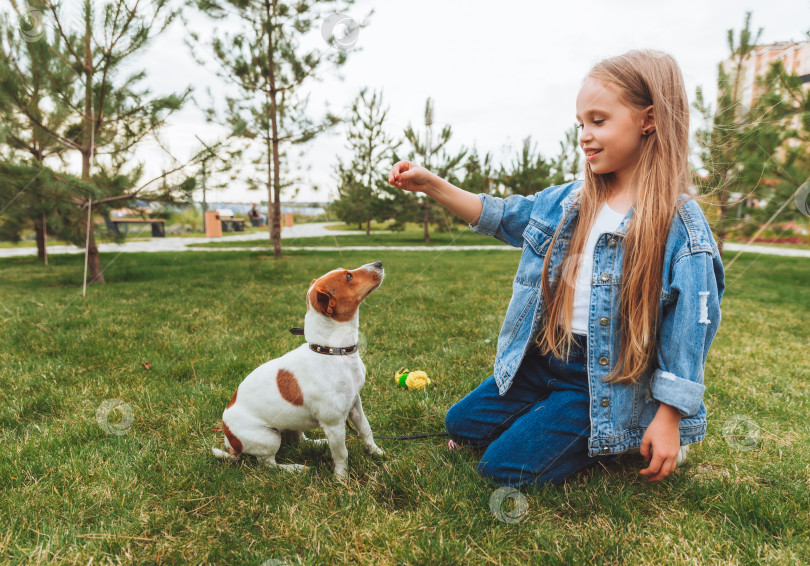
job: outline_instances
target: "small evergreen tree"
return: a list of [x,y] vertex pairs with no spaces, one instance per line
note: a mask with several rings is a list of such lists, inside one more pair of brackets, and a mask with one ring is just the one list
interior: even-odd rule
[[762,31],[761,27],[754,37],[750,29],[751,12],[747,12],[743,29],[739,32],[739,40],[735,46],[734,30],[728,30],[727,39],[732,61],[731,69],[727,73],[722,63],[718,65],[718,94],[716,111],[712,111],[704,99],[701,87],[697,88],[694,106],[703,116],[709,127],[696,131],[696,137],[701,150],[701,161],[707,174],[705,178],[695,175],[695,183],[701,193],[717,197],[717,215],[713,223],[719,250],[721,254],[729,227],[736,220],[728,218],[729,194],[736,188],[744,191],[741,160],[741,150],[758,126],[747,120],[739,102],[745,62],[754,49]]
[[[152,196],[142,194],[151,182],[134,189],[143,171],[142,165],[132,162],[132,155],[137,145],[148,135],[157,133],[170,115],[182,106],[190,94],[191,88],[180,94],[152,97],[148,89],[138,89],[137,85],[145,76],[144,70],[119,78],[124,69],[152,40],[169,26],[179,12],[168,7],[168,0],[155,0],[134,10],[123,0],[111,0],[101,3],[83,0],[80,29],[71,29],[68,16],[61,3],[48,0],[30,0],[24,5],[12,4],[20,19],[17,28],[6,25],[2,31],[4,38],[30,30],[31,21],[27,14],[39,13],[45,25],[36,37],[27,36],[27,41],[40,42],[52,55],[48,59],[34,56],[17,41],[4,43],[2,56],[10,63],[1,66],[0,99],[45,134],[81,156],[81,179],[86,183],[96,180],[97,186],[108,191],[94,199],[79,194],[72,202],[83,208],[82,215],[86,215],[86,207],[101,214],[114,202],[125,202],[134,198],[185,198],[183,191],[193,185],[186,181],[170,184],[178,193],[150,188]],[[38,82],[45,90],[36,99],[45,98],[67,112],[61,121],[46,123],[30,103],[31,82]],[[92,221],[83,217],[85,236],[74,242],[83,245],[88,240],[90,283],[104,282]]]
[[580,172],[580,168],[581,152],[579,148],[579,133],[576,124],[564,133],[564,140],[560,142],[560,151],[552,166],[554,173],[552,180],[552,184],[559,184],[569,182],[575,180]]
[[339,198],[332,210],[345,222],[366,222],[366,235],[370,234],[370,220],[386,220],[385,216],[389,211],[385,203],[380,201],[385,193],[381,191],[380,180],[386,181],[390,158],[400,143],[386,133],[384,129],[388,108],[383,108],[382,92],[379,96],[375,91],[367,98],[367,88],[363,88],[352,104],[352,112],[346,138],[348,148],[353,154],[349,165],[338,161],[337,170],[341,183],[338,189]]
[[464,178],[459,186],[468,191],[476,194],[481,193],[491,194],[497,193],[498,187],[498,172],[492,164],[493,159],[491,153],[487,152],[482,162],[475,147],[473,147],[463,167],[464,173]]
[[501,167],[501,179],[507,190],[507,194],[532,195],[549,186],[562,183],[563,176],[561,171],[554,168],[555,163],[545,159],[531,144],[531,136],[524,139],[521,151],[515,159],[506,167]]
[[[447,144],[452,136],[452,129],[449,124],[443,127],[438,137],[434,139],[432,132],[433,118],[433,108],[432,101],[428,97],[425,108],[425,134],[421,138],[409,123],[404,134],[412,148],[407,159],[414,162],[418,157],[425,167],[438,176],[455,185],[461,184],[457,173],[467,152],[463,146],[457,154],[449,154],[446,149]],[[415,193],[409,193],[406,198],[399,197],[396,201],[398,203],[397,208],[407,203],[408,209],[398,209],[398,218],[400,222],[421,220],[424,228],[424,242],[430,242],[429,227],[431,220],[432,199],[426,196],[419,196]],[[445,229],[449,229],[449,224],[443,210],[440,211]],[[420,211],[413,207],[413,203],[418,203]],[[398,160],[395,154],[394,159]]]
[[[275,0],[192,0],[201,11],[216,20],[235,19],[242,24],[239,32],[215,37],[211,45],[220,76],[236,87],[238,95],[227,98],[226,120],[247,139],[260,139],[266,167],[268,199],[271,208],[268,220],[270,238],[273,243],[275,257],[281,257],[281,190],[283,186],[281,175],[282,144],[302,144],[339,123],[340,118],[328,111],[323,119],[316,123],[306,115],[307,98],[301,92],[305,81],[316,76],[326,63],[338,68],[347,61],[348,51],[338,46],[341,39],[330,35],[324,50],[299,51],[300,39],[324,19],[325,13],[345,11],[355,0],[323,0],[319,2],[299,2],[292,4]],[[192,54],[200,42],[199,34],[191,33]],[[356,32],[367,24],[363,22],[351,31]]]

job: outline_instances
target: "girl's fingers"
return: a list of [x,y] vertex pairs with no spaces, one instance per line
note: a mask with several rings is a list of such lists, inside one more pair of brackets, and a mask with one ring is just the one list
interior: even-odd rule
[[656,456],[654,451],[653,453],[652,460],[649,464],[647,468],[640,470],[640,474],[647,476],[653,476],[658,473],[661,469],[663,463],[661,458]]
[[651,442],[649,438],[645,435],[642,439],[642,442],[640,448],[640,453],[644,459],[648,462],[650,461],[650,454]]
[[405,161],[398,161],[393,167],[389,179],[389,183],[393,184],[400,179],[401,174],[409,170],[409,162]]
[[639,471],[643,475],[648,476],[648,482],[660,481],[672,473],[676,468],[676,459],[672,458],[666,459],[658,463],[653,455],[653,461],[648,468]]

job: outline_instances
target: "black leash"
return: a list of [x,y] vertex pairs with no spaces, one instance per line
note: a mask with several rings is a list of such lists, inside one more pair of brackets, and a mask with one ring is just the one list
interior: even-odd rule
[[[407,440],[430,437],[439,436],[448,436],[448,432],[444,432],[440,433],[423,433],[408,435],[393,436],[385,435],[378,435],[374,434],[374,439],[386,439]],[[347,424],[352,431],[355,435],[359,436],[359,434],[349,420]]]

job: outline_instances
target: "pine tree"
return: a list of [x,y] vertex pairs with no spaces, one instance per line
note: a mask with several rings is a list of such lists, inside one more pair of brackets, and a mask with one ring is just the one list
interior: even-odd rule
[[[268,200],[272,207],[268,224],[275,257],[281,257],[281,214],[280,203],[282,184],[281,174],[282,144],[303,144],[342,120],[327,110],[326,116],[316,123],[306,115],[307,98],[301,93],[305,80],[318,78],[317,74],[327,63],[338,68],[346,62],[349,53],[341,38],[336,38],[326,26],[321,29],[329,32],[325,49],[300,52],[300,41],[314,26],[325,21],[324,15],[327,11],[342,12],[353,4],[354,0],[301,1],[293,4],[271,0],[194,0],[197,7],[211,18],[239,22],[242,26],[238,33],[215,37],[211,45],[219,75],[236,87],[239,95],[227,98],[226,120],[246,138],[260,140],[266,164]],[[352,20],[350,33],[356,33],[367,24],[358,24]],[[200,43],[199,35],[191,33],[193,52]]]
[[552,180],[552,184],[559,184],[569,182],[575,180],[580,172],[580,165],[581,153],[579,149],[579,133],[576,124],[564,133],[564,140],[560,142],[560,152],[552,165],[552,169],[555,174]]
[[386,180],[392,154],[400,144],[387,134],[384,129],[388,108],[383,108],[382,93],[373,92],[367,99],[367,88],[363,88],[352,104],[352,114],[347,129],[346,146],[353,153],[349,165],[338,161],[337,170],[341,183],[338,189],[339,198],[332,209],[343,222],[366,222],[366,235],[370,235],[370,220],[384,220],[388,210],[387,203],[381,201],[385,193],[381,191],[379,181]]
[[755,99],[746,117],[747,133],[741,144],[738,160],[742,166],[739,170],[741,185],[756,193],[758,199],[767,203],[764,207],[747,210],[755,225],[761,226],[760,231],[778,216],[783,220],[798,219],[807,211],[792,205],[795,199],[808,196],[810,176],[810,90],[804,89],[801,77],[787,72],[781,60],[775,60],[758,82],[762,94]]
[[[20,13],[15,22],[6,15],[0,21],[0,82],[7,88],[0,88],[0,111],[4,117],[0,129],[0,143],[10,150],[4,158],[7,164],[18,163],[21,167],[10,167],[5,172],[10,186],[15,184],[8,176],[26,175],[26,164],[31,163],[33,173],[25,177],[31,181],[23,184],[26,194],[16,200],[15,206],[0,223],[8,239],[18,240],[22,229],[34,228],[38,259],[47,264],[47,245],[48,225],[53,223],[53,210],[52,195],[43,180],[36,175],[48,163],[63,163],[67,148],[37,124],[46,124],[50,130],[64,129],[68,110],[62,100],[48,96],[48,83],[58,83],[62,89],[67,87],[67,79],[55,70],[48,75],[38,74],[29,77],[25,88],[16,88],[17,70],[29,63],[33,68],[54,69],[53,59],[55,55],[46,42],[37,40],[42,33],[42,25],[37,13]],[[31,120],[16,107],[24,107],[35,118]],[[15,26],[21,33],[9,33]]]
[[[428,97],[425,108],[425,134],[421,138],[409,123],[404,134],[406,139],[411,145],[412,149],[407,159],[414,161],[419,157],[424,167],[448,182],[458,185],[460,181],[456,173],[468,151],[463,146],[457,154],[452,155],[447,152],[446,146],[452,136],[452,129],[449,125],[445,125],[435,140],[432,133],[433,117],[433,107],[432,100]],[[412,192],[410,202],[417,201],[421,210],[421,219],[424,229],[424,242],[430,242],[429,227],[431,220],[431,208],[432,200],[426,196],[420,197]],[[403,216],[410,220],[413,213],[402,211]],[[442,212],[445,229],[449,229],[448,221]]]
[[[166,185],[166,190],[150,188],[151,196],[143,195],[152,181],[133,189],[143,172],[143,165],[132,162],[133,151],[147,135],[157,133],[169,116],[183,105],[192,91],[153,97],[147,89],[138,89],[137,84],[145,78],[145,71],[138,71],[122,78],[118,78],[132,58],[138,54],[177,17],[179,11],[168,8],[168,0],[154,0],[133,10],[124,0],[110,0],[100,5],[88,0],[83,1],[79,28],[71,29],[69,16],[61,4],[45,0],[30,0],[24,8],[13,4],[21,19],[18,31],[6,28],[3,34],[18,33],[25,28],[24,13],[38,13],[44,22],[43,31],[32,41],[42,41],[54,55],[45,67],[40,59],[27,57],[24,49],[2,53],[16,64],[2,69],[9,74],[0,85],[1,98],[12,103],[16,111],[69,150],[78,152],[81,157],[81,179],[86,183],[93,181],[108,191],[95,200],[77,195],[73,203],[101,214],[113,203],[134,199],[182,199],[193,184],[187,181]],[[29,92],[32,79],[48,86],[47,98],[60,101],[69,112],[64,119],[64,128],[41,121],[30,105],[25,104],[24,92]],[[104,282],[92,221],[83,220],[89,255],[90,283]],[[56,75],[58,81],[49,80]]]
[[481,193],[497,195],[499,181],[498,176],[498,172],[492,163],[493,159],[491,153],[487,152],[482,162],[475,147],[473,147],[463,167],[465,173],[464,178],[459,186],[465,190],[477,194]]
[[708,125],[707,129],[696,131],[696,137],[701,150],[701,160],[707,173],[706,178],[694,177],[700,193],[717,196],[717,216],[713,223],[719,250],[722,256],[723,246],[730,223],[736,220],[727,218],[729,194],[736,188],[744,191],[740,151],[757,126],[746,119],[739,102],[745,62],[755,48],[763,30],[759,29],[755,36],[751,36],[750,23],[751,12],[747,12],[743,29],[739,33],[738,42],[735,46],[734,30],[728,30],[727,39],[732,61],[731,69],[727,73],[722,63],[718,65],[718,94],[716,111],[712,111],[704,99],[701,87],[697,87],[695,107],[700,111]]
[[515,159],[506,167],[501,167],[501,179],[509,194],[532,195],[545,188],[562,182],[562,172],[554,169],[554,163],[545,159],[531,144],[531,135],[523,140],[522,149]]

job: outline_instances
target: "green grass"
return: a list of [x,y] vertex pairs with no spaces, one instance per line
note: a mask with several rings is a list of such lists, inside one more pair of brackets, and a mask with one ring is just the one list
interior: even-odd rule
[[[138,228],[130,225],[130,229],[124,241],[126,242],[139,241],[147,241],[152,239],[151,230],[148,226],[144,228]],[[30,234],[26,234],[25,238],[19,242],[4,241],[0,241],[0,248],[23,248],[36,247],[36,243],[33,239],[33,230]],[[166,237],[179,237],[188,238],[205,237],[205,232],[201,231],[196,231],[180,233],[172,233],[167,226]],[[245,226],[245,230],[241,232],[222,232],[224,237],[255,232],[266,232],[269,230],[265,227],[259,228],[260,227]],[[106,243],[114,241],[106,235],[107,234],[102,225],[96,232],[97,243]],[[72,243],[54,239],[50,239],[46,242],[48,246],[65,245],[69,245]]]
[[[359,231],[357,230],[365,231],[366,227],[365,223],[359,226],[356,224],[337,223],[327,226],[327,229],[337,231]],[[389,230],[390,222],[377,222],[375,221],[370,223],[370,231],[385,231]],[[421,227],[414,223],[406,223],[406,229],[411,229],[411,230]]]
[[[460,228],[449,232],[431,231],[430,236],[431,242],[425,244],[423,231],[417,230],[409,230],[401,232],[378,232],[372,231],[369,235],[361,234],[342,235],[337,231],[334,236],[327,236],[296,238],[283,238],[282,247],[317,246],[342,247],[357,246],[419,246],[440,247],[450,245],[481,245],[504,246],[505,244],[493,238],[484,237],[471,231],[467,228]],[[261,247],[265,246],[272,249],[272,245],[269,241],[255,240],[232,242],[208,242],[194,245],[194,247]]]
[[[804,244],[792,244],[780,243],[758,242],[751,242],[751,246],[762,246],[778,248],[784,248],[801,249],[806,250],[810,249],[810,245]],[[726,241],[735,243],[740,244],[748,244],[748,239],[739,239],[737,240],[726,240]]]
[[[809,437],[807,322],[810,309],[810,261],[744,253],[727,272],[722,321],[706,367],[708,434],[682,467],[662,482],[648,483],[637,471],[646,465],[638,454],[575,474],[564,486],[523,489],[529,505],[525,519],[513,525],[497,520],[487,504],[496,486],[478,477],[473,452],[448,453],[444,437],[406,441],[378,440],[386,457],[369,456],[356,436],[348,434],[350,478],[346,486],[336,482],[326,446],[283,446],[278,460],[314,466],[303,476],[262,468],[250,457],[232,465],[212,458],[210,446],[222,446],[221,433],[213,431],[237,385],[252,368],[302,343],[287,330],[303,323],[304,293],[312,278],[337,266],[354,267],[378,259],[386,263],[386,282],[362,306],[361,327],[369,342],[363,357],[369,372],[362,403],[377,435],[441,431],[446,410],[489,374],[519,255],[494,252],[437,252],[296,252],[276,261],[266,253],[101,254],[108,283],[80,295],[82,256],[52,256],[47,268],[30,259],[0,260],[0,430],[4,454],[0,461],[0,563],[253,564],[275,559],[291,564],[570,564],[593,563],[671,564],[797,564],[810,562]],[[735,414],[746,415],[761,427],[759,445],[752,451],[739,451],[723,440],[723,424]],[[96,420],[96,411],[106,399],[119,399],[133,408],[135,421],[126,435],[108,434]],[[394,387],[393,374],[402,366],[426,370],[434,382],[426,391],[410,392]]]

